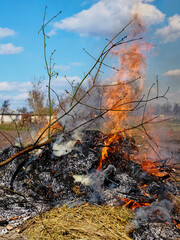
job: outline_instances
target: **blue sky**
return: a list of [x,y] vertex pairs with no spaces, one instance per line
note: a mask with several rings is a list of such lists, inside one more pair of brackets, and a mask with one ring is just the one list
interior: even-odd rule
[[1,0],[0,3],[0,66],[0,106],[5,99],[9,99],[11,103],[11,108],[15,109],[19,107],[26,106],[27,93],[31,88],[31,82],[44,76],[44,86],[47,78],[43,56],[43,38],[41,34],[37,34],[41,27],[45,6],[48,6],[47,11],[47,20],[58,13],[62,9],[62,13],[54,20],[49,25],[46,30],[50,37],[47,42],[49,52],[56,49],[54,60],[56,64],[56,69],[59,73],[59,78],[53,80],[53,87],[59,95],[63,90],[68,88],[68,84],[64,77],[65,74],[71,80],[76,79],[77,81],[82,78],[93,63],[92,59],[84,53],[83,47],[96,57],[106,42],[105,37],[109,38],[115,34],[125,25],[129,22],[133,14],[138,13],[146,24],[147,28],[146,39],[155,46],[152,51],[148,54],[146,85],[150,85],[155,79],[158,74],[162,90],[170,86],[169,98],[170,102],[180,102],[179,98],[180,90],[180,0],[100,0],[78,0],[74,1],[70,0]]

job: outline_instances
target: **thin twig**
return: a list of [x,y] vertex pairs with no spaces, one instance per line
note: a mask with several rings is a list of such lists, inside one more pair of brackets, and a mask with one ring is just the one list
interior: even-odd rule
[[[60,11],[48,21],[44,24],[44,28],[45,27],[54,19],[63,12],[61,11]],[[38,35],[42,29],[42,28],[38,31]],[[46,12],[47,7],[46,5],[45,10]]]
[[51,139],[49,139],[46,141],[37,145],[34,145],[34,144],[27,147],[21,151],[15,154],[9,158],[2,162],[0,162],[0,167],[7,165],[7,164],[16,158],[26,153],[31,152],[31,151],[39,148],[53,141],[54,140],[53,136]]
[[[86,50],[83,48],[83,49],[87,55],[88,55],[92,58],[97,62],[98,60],[94,57]],[[103,64],[103,65],[114,70],[118,71],[120,70],[116,68],[111,66],[104,63]]]

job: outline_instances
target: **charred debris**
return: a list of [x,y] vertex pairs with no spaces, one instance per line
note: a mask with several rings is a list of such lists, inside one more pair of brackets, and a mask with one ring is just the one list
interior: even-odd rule
[[[86,130],[77,136],[70,134],[58,134],[55,139],[37,150],[20,156],[0,168],[0,210],[2,218],[8,222],[18,216],[21,221],[31,216],[35,216],[40,211],[44,211],[50,209],[55,206],[61,206],[68,203],[70,207],[85,202],[92,204],[96,203],[101,205],[106,204],[113,206],[125,206],[134,210],[135,214],[133,221],[135,229],[131,234],[131,238],[138,239],[174,239],[174,236],[180,237],[178,228],[180,211],[179,186],[171,177],[164,162],[160,163],[157,168],[165,174],[160,175],[147,173],[140,164],[133,160],[133,156],[138,155],[138,150],[135,140],[130,137],[123,137],[120,133],[116,140],[107,147],[108,157],[102,164],[101,159],[104,142],[108,135],[103,135],[100,131],[90,130]],[[0,156],[0,162],[4,161],[23,149],[16,147],[9,147],[2,152]],[[157,235],[160,230],[162,228],[161,235]],[[164,238],[164,234],[169,237]],[[156,238],[156,235],[162,237]]]

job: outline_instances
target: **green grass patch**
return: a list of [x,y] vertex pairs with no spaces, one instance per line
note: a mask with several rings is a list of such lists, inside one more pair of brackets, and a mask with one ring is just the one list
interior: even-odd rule
[[18,127],[17,125],[17,129],[15,125],[16,124],[0,124],[0,131],[18,131],[16,130],[21,131],[27,131],[28,129],[28,127]]

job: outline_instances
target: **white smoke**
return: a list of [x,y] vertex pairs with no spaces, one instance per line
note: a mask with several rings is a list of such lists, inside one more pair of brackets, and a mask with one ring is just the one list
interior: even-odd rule
[[53,147],[53,154],[56,156],[61,156],[66,154],[72,151],[74,147],[75,141],[80,140],[80,142],[82,137],[80,132],[79,131],[75,131],[71,137],[69,141],[69,138],[66,139],[66,136],[62,134],[58,137],[55,143],[54,142],[52,149]]

